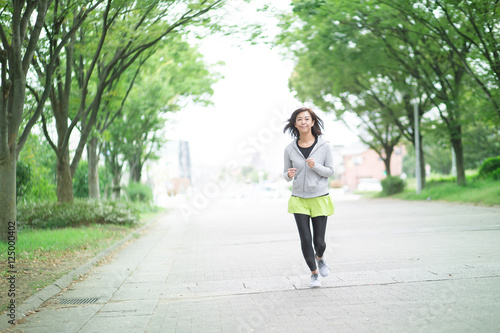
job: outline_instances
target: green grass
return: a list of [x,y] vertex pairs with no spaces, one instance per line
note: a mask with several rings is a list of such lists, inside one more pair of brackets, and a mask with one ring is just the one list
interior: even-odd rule
[[[73,269],[87,261],[116,241],[121,239],[135,229],[131,225],[127,226],[107,224],[107,225],[94,224],[89,226],[71,227],[56,229],[23,229],[18,232],[18,238],[15,244],[15,259],[14,266],[16,278],[16,302],[21,303],[29,297]],[[8,243],[1,241],[0,246],[0,261],[4,263],[0,269],[0,289],[7,290],[7,280],[3,277],[10,276],[8,264]],[[1,293],[0,298],[0,312],[4,311],[9,301],[6,293]]]
[[[16,254],[22,258],[34,258],[42,254],[45,256],[56,256],[85,249],[94,249],[96,253],[110,245],[113,241],[121,239],[143,223],[125,224],[99,224],[95,223],[87,226],[79,226],[50,229],[32,228],[23,228],[18,231],[18,239],[16,243]],[[137,211],[141,221],[146,222],[165,212],[165,209],[153,206],[136,204],[133,208]],[[0,242],[0,260],[6,260],[7,246],[6,242]]]
[[[111,225],[98,225],[94,225],[81,227],[54,229],[23,229],[18,232],[18,239],[16,242],[16,253],[19,258],[32,259],[50,256],[59,256],[70,252],[74,252],[89,248],[97,252],[107,246],[114,240],[120,239],[126,235],[132,230],[131,227]],[[6,242],[0,242],[0,260],[6,260],[7,246]]]
[[457,186],[453,178],[443,178],[429,181],[419,195],[416,194],[414,184],[410,183],[407,189],[402,193],[392,196],[395,198],[410,200],[440,200],[452,202],[470,203],[484,205],[500,205],[500,182],[488,180],[476,180],[472,177],[468,177],[466,186]]
[[152,219],[153,219],[160,214],[165,213],[168,211],[167,209],[162,207],[149,205],[147,204],[135,203],[134,207],[138,214],[141,221],[146,222]]

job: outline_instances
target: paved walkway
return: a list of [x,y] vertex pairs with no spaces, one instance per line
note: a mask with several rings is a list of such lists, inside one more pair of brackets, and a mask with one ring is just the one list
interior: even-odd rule
[[[144,235],[119,252],[111,262],[95,267],[84,280],[71,286],[9,332],[84,332],[147,332],[500,332],[500,209],[428,202],[409,202],[389,200],[336,200],[336,215],[329,220],[326,257],[332,269],[332,274],[322,280],[323,288],[308,289],[309,274],[302,256],[293,217],[286,213],[286,198],[214,199],[201,214],[185,220],[178,210],[158,220]],[[89,299],[96,298],[95,304],[61,305],[60,300]]]

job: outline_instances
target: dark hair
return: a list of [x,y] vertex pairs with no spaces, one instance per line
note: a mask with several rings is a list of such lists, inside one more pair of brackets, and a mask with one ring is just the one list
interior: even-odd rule
[[295,110],[287,121],[287,123],[283,131],[284,133],[288,131],[293,138],[299,138],[300,134],[298,130],[295,126],[296,118],[301,112],[308,111],[311,117],[314,122],[314,124],[311,130],[313,135],[317,137],[322,134],[321,129],[324,129],[323,121],[310,109],[305,107],[302,107]]

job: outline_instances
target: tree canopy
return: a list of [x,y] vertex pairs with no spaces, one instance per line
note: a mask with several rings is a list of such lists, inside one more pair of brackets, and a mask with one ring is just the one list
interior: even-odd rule
[[[456,156],[457,162],[457,184],[465,184],[464,129],[472,120],[486,127],[496,127],[500,122],[497,94],[498,81],[493,67],[499,64],[494,60],[498,52],[498,44],[493,42],[498,36],[498,18],[489,11],[498,9],[498,4],[482,5],[483,1],[469,1],[470,5],[453,6],[456,1],[396,1],[374,0],[358,2],[348,2],[336,0],[309,0],[305,1],[292,1],[292,12],[281,14],[280,25],[282,32],[275,43],[286,47],[296,60],[295,70],[289,80],[291,88],[301,100],[311,102],[326,111],[335,112],[340,120],[345,112],[357,114],[360,138],[378,152],[382,159],[390,159],[391,147],[401,138],[414,142],[413,104],[417,104],[419,117],[424,127],[431,126],[445,135]],[[470,94],[483,96],[471,103]],[[424,170],[423,155],[421,150],[421,162],[420,169]],[[481,29],[479,33],[471,34],[475,29]],[[482,108],[477,109],[478,101]]]

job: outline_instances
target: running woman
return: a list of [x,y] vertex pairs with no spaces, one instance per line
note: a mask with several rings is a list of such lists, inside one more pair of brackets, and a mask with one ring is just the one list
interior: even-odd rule
[[[290,182],[293,178],[292,194],[288,202],[288,212],[294,215],[300,238],[303,256],[311,272],[311,278],[310,287],[321,287],[319,276],[325,277],[329,275],[330,269],[323,257],[326,247],[325,236],[328,216],[333,215],[334,211],[334,206],[328,191],[328,178],[334,174],[331,148],[328,141],[322,138],[323,121],[309,108],[302,107],[293,112],[285,127],[283,132],[289,132],[294,139],[284,150],[284,179]],[[312,234],[310,227],[312,223]]]

